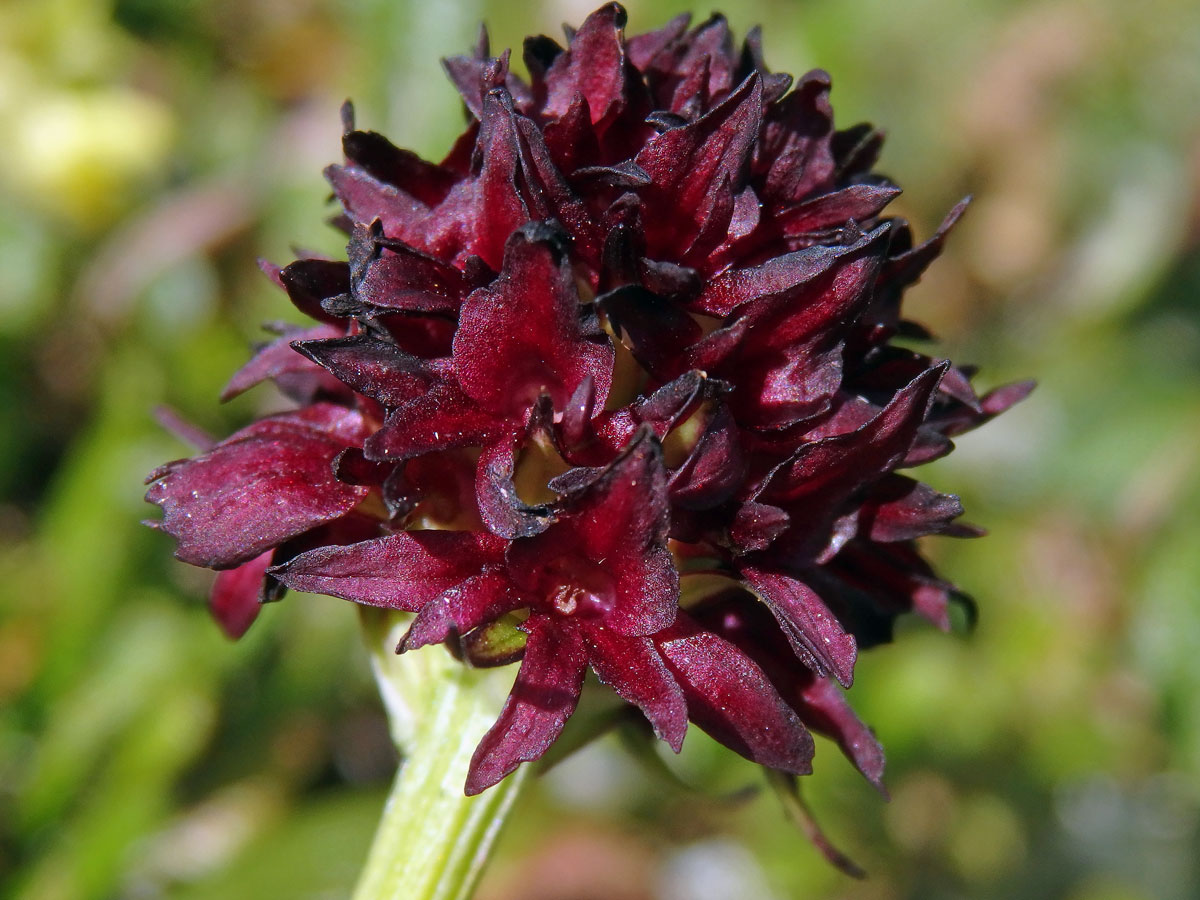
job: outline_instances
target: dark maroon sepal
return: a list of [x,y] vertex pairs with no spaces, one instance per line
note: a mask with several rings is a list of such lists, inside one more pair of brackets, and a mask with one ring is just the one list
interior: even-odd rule
[[269,571],[272,576],[293,590],[325,594],[368,605],[413,612],[502,559],[504,542],[486,533],[445,531],[405,531],[345,546],[325,546],[308,551]]
[[813,672],[822,677],[831,675],[847,688],[851,685],[857,652],[854,636],[846,632],[836,617],[811,587],[794,577],[746,565],[741,568],[741,574],[749,587],[755,591],[775,616],[797,655]]
[[146,499],[164,509],[160,527],[177,539],[176,557],[195,565],[224,570],[256,557],[266,550],[313,527],[345,514],[364,497],[367,489],[338,482],[332,473],[331,462],[345,447],[362,440],[363,422],[359,412],[324,403],[260,420],[231,436],[200,456],[168,465],[151,475]]
[[388,408],[396,408],[423,396],[436,378],[434,367],[427,361],[406,353],[394,344],[369,334],[362,334],[318,340],[309,339],[292,341],[292,348],[299,354],[327,370],[342,383]]
[[467,796],[477,794],[500,781],[522,763],[539,759],[558,736],[578,702],[587,666],[587,652],[582,636],[577,629],[559,627],[547,616],[531,615],[523,627],[529,636],[516,680],[497,721],[482,739],[472,758],[465,788]]
[[814,748],[811,736],[793,710],[784,701],[759,667],[732,644],[709,631],[702,630],[686,613],[680,612],[676,624],[653,636],[663,659],[683,690],[688,706],[689,718],[717,740],[754,762],[794,774],[810,774]]
[[504,573],[485,569],[482,573],[470,577],[422,605],[408,630],[397,647],[398,653],[445,641],[456,635],[464,635],[508,612],[527,605]]
[[686,697],[677,680],[667,667],[654,641],[647,637],[633,638],[616,635],[602,627],[584,628],[589,663],[602,683],[607,684],[623,699],[639,707],[650,722],[657,736],[670,745],[675,752],[680,752],[687,728],[688,714]]
[[259,556],[236,567],[218,572],[210,593],[209,610],[227,637],[236,640],[244,634],[257,617],[261,607],[261,599],[267,569],[271,563],[273,552],[269,550]]

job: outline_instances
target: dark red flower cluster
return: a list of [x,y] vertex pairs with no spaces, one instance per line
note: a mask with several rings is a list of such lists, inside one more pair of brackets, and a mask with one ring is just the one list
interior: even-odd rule
[[399,651],[447,641],[475,666],[521,661],[509,701],[476,752],[466,790],[475,794],[546,751],[575,708],[589,667],[678,751],[689,720],[751,760],[788,773],[809,773],[813,730],[832,736],[871,782],[882,777],[882,751],[843,699],[859,649],[890,639],[895,617],[912,611],[945,629],[955,590],[925,564],[914,541],[927,534],[969,535],[958,500],[897,472],[947,454],[953,437],[1000,412],[1029,392],[1027,383],[976,396],[968,371],[889,342],[929,336],[900,315],[901,295],[937,254],[960,206],[929,241],[916,245],[905,222],[880,215],[899,189],[871,171],[882,139],[868,126],[834,130],[827,74],[816,70],[798,80],[765,70],[756,31],[738,51],[719,15],[690,30],[684,17],[651,34],[624,36],[625,12],[614,2],[593,13],[563,47],[545,36],[525,41],[526,82],[481,42],[474,55],[446,61],[471,122],[443,163],[430,163],[345,119],[345,163],[328,169],[349,237],[348,262],[304,258],[271,273],[316,326],[284,333],[232,378],[227,396],[271,378],[300,405],[152,474],[149,494],[185,562],[220,570],[211,602],[219,621],[236,637],[285,586],[416,614]]

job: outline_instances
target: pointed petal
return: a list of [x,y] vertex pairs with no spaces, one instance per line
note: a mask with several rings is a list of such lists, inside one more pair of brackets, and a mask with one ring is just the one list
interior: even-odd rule
[[652,60],[670,44],[679,39],[686,31],[692,15],[685,12],[674,17],[663,27],[654,31],[629,37],[627,41],[627,51],[629,58],[639,70],[644,71],[650,67]]
[[785,205],[799,202],[813,193],[828,189],[834,176],[835,165],[830,144],[833,132],[833,113],[829,102],[830,78],[827,72],[817,69],[802,76],[791,93],[769,109],[761,140],[756,149],[756,170],[766,170],[765,195],[773,204]]
[[648,637],[631,638],[618,635],[602,627],[584,629],[589,662],[601,682],[609,686],[623,699],[639,707],[653,726],[656,735],[670,745],[676,753],[680,752],[687,727],[687,703],[682,689],[667,667],[653,640]]
[[430,452],[470,446],[481,446],[496,441],[506,430],[505,424],[482,410],[451,380],[436,381],[427,393],[397,408],[389,414],[383,426],[364,443],[365,456],[374,460],[405,460]]
[[319,547],[295,557],[283,565],[271,569],[271,574],[289,588],[299,591],[329,595],[364,604],[399,610],[416,611],[448,590],[478,574],[487,566],[497,564],[502,558],[504,542],[486,533],[445,531],[405,531],[345,546]]
[[855,431],[806,444],[789,460],[771,475],[758,497],[759,501],[775,504],[785,509],[802,508],[807,512],[801,521],[805,529],[795,531],[791,537],[799,552],[812,553],[817,551],[816,542],[824,541],[834,519],[842,514],[845,503],[891,472],[904,458],[915,439],[939,380],[948,363],[925,372],[900,391],[880,413]]
[[293,341],[294,351],[332,373],[337,379],[357,392],[378,401],[388,408],[398,407],[424,395],[435,378],[428,362],[404,352],[394,344],[364,333],[327,339],[305,339]]
[[260,598],[267,569],[271,563],[273,551],[268,551],[234,568],[218,572],[210,593],[209,606],[211,614],[228,637],[235,640],[241,637],[255,620],[261,607]]
[[525,629],[529,635],[524,656],[513,687],[497,721],[481,741],[472,759],[465,789],[467,795],[474,795],[499,782],[522,763],[540,758],[558,736],[577,704],[586,668],[586,648],[577,628],[560,626],[548,617],[534,615],[526,622]]
[[744,565],[740,571],[746,582],[759,596],[773,613],[798,656],[817,674],[824,677],[831,674],[842,684],[849,687],[853,680],[853,670],[857,652],[854,637],[846,632],[833,614],[817,594],[803,582],[788,576]]
[[897,186],[886,184],[857,184],[807,200],[802,203],[777,212],[772,223],[783,235],[791,237],[853,222],[860,223],[873,220],[901,191]]
[[652,184],[640,192],[648,216],[646,227],[648,255],[655,258],[676,258],[688,249],[699,232],[710,222],[722,184],[741,187],[744,164],[757,134],[762,115],[761,80],[753,74],[723,103],[695,122],[668,130],[650,140],[638,154],[635,161],[652,179]]
[[336,338],[344,335],[346,329],[331,325],[322,325],[314,328],[290,331],[274,341],[260,348],[250,361],[241,367],[231,378],[220,395],[222,402],[231,399],[263,381],[289,373],[314,370],[313,364],[292,347],[292,342]]
[[375,132],[351,130],[344,134],[342,140],[343,150],[348,161],[380,182],[397,187],[427,206],[434,206],[442,201],[456,180],[453,173],[436,164],[425,161],[411,151],[396,147],[384,136]]
[[366,488],[340,483],[333,475],[331,462],[342,450],[362,439],[363,423],[360,413],[330,404],[317,404],[303,409],[263,419],[238,432],[197,458],[169,465],[153,474],[145,499],[163,508],[161,528],[177,539],[176,556],[187,563],[210,568],[228,568],[247,561],[287,539],[349,512],[367,492]]
[[421,252],[402,242],[384,238],[380,227],[356,225],[352,237],[349,251],[352,261],[352,293],[356,300],[369,307],[415,313],[455,315],[471,286],[463,272],[439,259]]
[[627,19],[624,9],[618,3],[608,3],[589,15],[576,33],[566,52],[559,55],[546,73],[547,97],[544,115],[556,118],[566,113],[577,94],[582,95],[586,101],[594,123],[608,118],[611,108],[622,104],[625,98],[626,78],[625,46],[622,31]]
[[952,522],[964,512],[958,496],[939,493],[925,484],[903,476],[892,474],[880,482],[865,501],[859,519],[859,530],[874,541],[887,542],[906,541],[925,535],[948,532],[954,528]]
[[680,613],[677,624],[654,637],[668,667],[676,677],[687,698],[690,719],[719,741],[754,762],[794,774],[810,774],[814,747],[811,737],[795,713],[782,699],[760,668],[732,644],[712,633],[701,629],[685,613]]
[[423,605],[397,648],[398,653],[445,641],[453,634],[463,635],[475,628],[492,621],[503,614],[527,605],[506,576],[499,572],[484,572],[463,581]]
[[815,731],[833,738],[863,776],[881,791],[885,792],[882,779],[885,763],[883,748],[870,730],[855,714],[837,685],[829,679],[817,677],[802,691],[798,710],[805,724]]

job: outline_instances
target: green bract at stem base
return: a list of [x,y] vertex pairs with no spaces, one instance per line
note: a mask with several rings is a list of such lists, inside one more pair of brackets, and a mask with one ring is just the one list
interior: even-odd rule
[[394,651],[412,616],[364,607],[361,621],[373,668],[388,715],[392,737],[402,759],[353,898],[357,900],[469,900],[502,827],[530,772],[525,765],[499,784],[472,798],[463,794],[468,766],[476,745],[495,720],[511,683],[512,669],[473,669],[436,646],[398,656]]

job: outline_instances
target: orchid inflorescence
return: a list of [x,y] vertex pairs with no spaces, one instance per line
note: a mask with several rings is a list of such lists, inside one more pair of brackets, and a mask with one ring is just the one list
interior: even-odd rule
[[343,110],[345,163],[327,169],[349,238],[348,261],[305,258],[268,272],[315,325],[285,330],[232,378],[226,398],[271,379],[297,407],[259,420],[193,457],[157,469],[148,493],[185,562],[218,570],[211,609],[235,638],[287,587],[414,614],[398,652],[446,642],[469,666],[521,663],[503,711],[474,754],[465,791],[476,794],[545,753],[577,706],[589,668],[678,752],[690,721],[752,761],[792,775],[811,771],[812,730],[832,736],[868,780],[880,784],[884,755],[844,700],[859,650],[890,639],[896,617],[912,612],[948,629],[952,602],[966,599],[923,560],[915,541],[926,534],[969,536],[959,501],[899,472],[946,455],[952,438],[1001,412],[1029,392],[1027,382],[977,396],[969,371],[891,342],[929,339],[923,328],[900,317],[901,296],[938,254],[963,204],[921,245],[903,220],[881,216],[899,189],[873,171],[882,137],[867,125],[835,131],[824,71],[793,78],[764,68],[757,29],[738,52],[720,15],[690,29],[684,16],[649,34],[624,36],[625,12],[614,2],[593,13],[563,47],[545,36],[525,40],[526,82],[482,38],[474,53],[445,62],[470,115],[467,129],[441,164],[430,163],[355,125],[351,108]]

